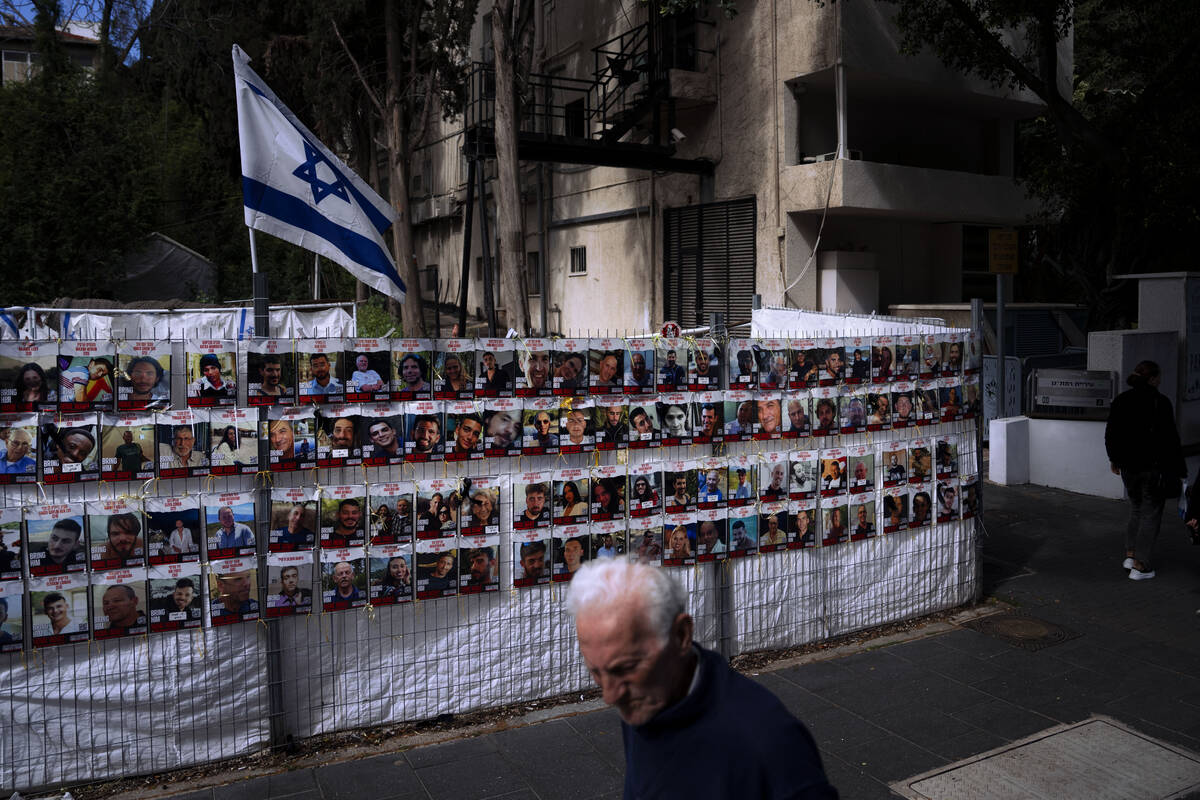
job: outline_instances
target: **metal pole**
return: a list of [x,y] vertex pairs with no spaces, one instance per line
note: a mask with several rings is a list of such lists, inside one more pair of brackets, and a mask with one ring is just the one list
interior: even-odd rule
[[462,260],[460,274],[459,305],[458,323],[460,336],[466,336],[466,324],[468,300],[468,291],[469,271],[472,247],[474,201],[477,160],[473,158],[468,158],[467,195],[464,210]]
[[540,251],[538,273],[540,304],[540,326],[539,335],[544,336],[548,335],[548,307],[549,303],[548,280],[548,249],[547,224],[545,208],[544,186],[545,178],[545,165],[540,161],[537,165],[537,193],[539,244]]
[[1006,417],[1006,406],[1007,394],[1005,360],[1005,335],[1004,320],[1006,297],[1006,275],[998,274],[996,278],[996,329],[997,351],[997,372],[998,380],[996,419]]
[[488,315],[488,324],[489,336],[493,337],[497,336],[498,320],[495,305],[495,296],[492,278],[492,263],[491,259],[489,223],[487,212],[484,171],[479,169],[476,176],[479,197],[481,245],[483,259],[485,307]]
[[846,67],[843,59],[842,38],[842,18],[843,10],[840,4],[836,9],[836,45],[837,49],[835,67],[835,92],[837,143],[836,159],[845,159],[849,157],[847,139],[848,134],[847,115],[847,98]]
[[314,254],[313,285],[312,283],[313,300],[320,300],[320,277],[319,266],[320,258],[319,254],[315,253]]
[[255,337],[269,337],[268,285],[267,276],[259,271],[257,249],[254,228],[248,228],[249,232],[251,257],[252,262],[253,300],[255,327]]

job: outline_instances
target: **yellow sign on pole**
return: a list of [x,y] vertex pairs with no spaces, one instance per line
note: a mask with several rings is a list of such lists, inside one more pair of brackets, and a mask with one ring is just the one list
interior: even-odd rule
[[1016,274],[1018,270],[1018,232],[1014,229],[990,229],[988,233],[989,257],[989,272],[997,274]]

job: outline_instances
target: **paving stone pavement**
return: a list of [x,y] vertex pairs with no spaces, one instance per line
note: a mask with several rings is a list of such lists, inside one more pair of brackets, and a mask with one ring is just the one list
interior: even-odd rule
[[[1093,714],[1108,715],[1145,734],[1200,753],[1200,547],[1191,547],[1180,522],[1168,512],[1159,541],[1156,579],[1135,583],[1121,567],[1125,504],[1038,487],[1006,488],[986,485],[985,592],[990,596],[1082,635],[1033,653],[967,628],[820,661],[754,675],[808,725],[820,747],[830,779],[844,798],[895,798],[887,784]],[[608,709],[451,742],[249,780],[175,796],[175,800],[232,800],[270,798],[293,800],[439,800],[620,798],[623,762],[618,717]]]

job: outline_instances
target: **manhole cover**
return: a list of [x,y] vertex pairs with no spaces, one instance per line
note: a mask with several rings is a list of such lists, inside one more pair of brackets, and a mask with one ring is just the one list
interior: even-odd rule
[[1200,786],[1200,755],[1150,738],[1105,717],[1094,717],[1082,722],[1058,727],[1014,743],[891,785],[892,789],[909,800],[1058,800],[1062,798],[1089,798],[1093,800],[1158,800],[1191,796]]
[[965,626],[984,634],[998,638],[1015,646],[1031,651],[1036,651],[1077,637],[1081,635],[1065,627],[1019,612],[1007,612],[967,621]]

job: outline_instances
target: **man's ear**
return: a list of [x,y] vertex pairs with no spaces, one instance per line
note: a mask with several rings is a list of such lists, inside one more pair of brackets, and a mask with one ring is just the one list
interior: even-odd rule
[[692,648],[694,623],[690,615],[685,612],[679,612],[672,625],[670,641],[672,646],[677,648],[679,654],[684,654]]

